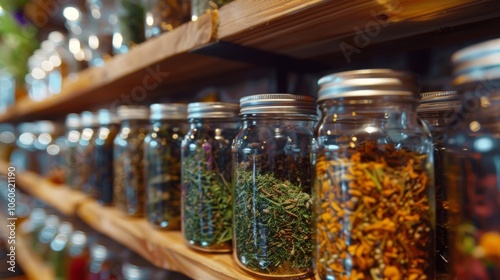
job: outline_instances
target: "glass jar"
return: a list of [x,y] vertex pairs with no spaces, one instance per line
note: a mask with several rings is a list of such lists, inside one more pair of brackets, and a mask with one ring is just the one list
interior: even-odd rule
[[76,147],[76,155],[77,177],[77,188],[88,194],[91,192],[92,188],[90,180],[91,175],[95,169],[93,165],[94,161],[92,156],[94,148],[94,143],[93,139],[99,126],[98,115],[92,112],[86,111],[81,113],[81,119],[82,131],[78,143]]
[[58,233],[58,229],[61,223],[58,217],[54,215],[48,215],[45,220],[44,226],[40,230],[37,235],[37,238],[34,251],[40,256],[47,257],[47,253],[49,252],[50,247],[50,243],[57,234]]
[[60,158],[61,152],[64,148],[63,143],[57,140],[60,134],[61,128],[58,124],[51,121],[36,121],[35,125],[38,131],[36,140],[34,146],[36,150],[36,154],[38,169],[38,173],[54,183],[59,184],[64,183],[64,178],[63,167]]
[[432,139],[429,132],[417,116],[416,109],[419,100],[417,77],[407,72],[384,69],[368,69],[343,72],[325,76],[319,80],[319,100],[322,116],[318,129],[313,201],[315,216],[315,263],[320,279],[434,279],[434,222],[435,212]]
[[94,163],[94,171],[91,177],[91,184],[94,188],[92,194],[102,205],[111,205],[113,201],[113,149],[114,141],[120,129],[119,120],[115,113],[105,109],[98,110],[98,117],[100,125],[99,129],[96,131],[96,135],[93,139],[94,143],[93,157]]
[[73,227],[71,223],[64,222],[59,225],[58,233],[53,239],[50,243],[50,250],[48,254],[48,259],[50,266],[54,269],[55,279],[58,280],[62,280],[66,279],[68,264],[68,259],[66,253],[66,249],[68,245],[70,237],[73,231]]
[[12,153],[10,157],[10,161],[18,172],[23,172],[27,171],[38,172],[38,162],[36,159],[36,153],[35,142],[37,138],[37,129],[34,123],[27,122],[19,124],[16,128],[19,136],[16,141],[16,147]]
[[233,1],[234,0],[191,0],[191,19],[192,21],[196,21],[197,19],[208,11],[212,10],[216,10],[224,5]]
[[447,138],[447,129],[449,125],[460,105],[460,99],[455,91],[438,91],[432,92],[421,93],[421,99],[417,111],[419,117],[427,123],[432,135],[434,151],[433,153],[434,161],[436,214],[436,279],[449,279],[449,265],[448,236],[449,220],[447,211],[448,205],[445,182],[445,172],[442,165],[442,160],[445,149],[444,145]]
[[8,162],[15,147],[16,138],[15,129],[13,125],[12,124],[2,123],[0,126],[0,160],[5,161],[3,162]]
[[112,20],[114,22],[118,22],[114,25],[113,42],[113,50],[114,54],[127,53],[131,48],[145,40],[144,35],[145,35],[144,28],[144,8],[141,0],[115,0],[116,10]]
[[106,59],[109,59],[113,53],[113,47],[112,43],[113,35],[113,27],[116,23],[116,18],[113,14],[116,8],[115,5],[114,0],[86,0],[89,20],[88,46],[91,53],[91,58],[89,62],[89,66],[103,66]]
[[122,267],[121,265],[124,260],[126,252],[119,244],[110,239],[104,237],[93,242],[90,246],[90,261],[88,267],[88,280],[112,280],[123,279],[122,274]]
[[89,259],[88,244],[88,240],[87,236],[84,232],[80,231],[74,231],[69,240],[69,244],[67,245],[65,254],[68,259],[67,262],[67,275],[66,279],[75,280],[87,280],[87,263]]
[[454,69],[455,78],[453,82],[462,98],[462,105],[460,110],[450,126],[450,136],[446,143],[446,151],[445,166],[449,199],[450,219],[452,223],[450,239],[452,272],[457,279],[500,279],[500,192],[498,176],[500,175],[500,86],[500,38],[468,47],[455,53],[452,58]]
[[66,147],[64,155],[65,179],[65,184],[73,189],[77,189],[78,184],[77,182],[78,174],[76,150],[77,145],[80,139],[81,123],[79,115],[75,114],[67,114],[65,123],[66,129]]
[[190,0],[175,0],[171,1],[163,0],[144,0],[145,16],[145,38],[148,39],[158,36],[165,32],[172,31],[175,27],[179,26],[183,23],[189,21],[190,11]]
[[311,157],[314,127],[317,121],[317,106],[313,97],[287,94],[264,94],[244,97],[240,101],[243,126],[233,144],[233,175],[232,180],[234,188],[234,257],[238,265],[247,271],[262,278],[301,279],[312,275],[312,218],[311,196],[313,167]]
[[144,139],[148,133],[149,123],[149,108],[142,106],[120,106],[117,111],[118,115],[121,120],[121,128],[114,141],[114,190],[113,199],[115,204],[126,214],[130,216],[144,216],[145,198],[144,165],[143,159],[144,151]]
[[35,208],[31,211],[27,225],[27,231],[30,237],[31,248],[35,253],[38,247],[38,235],[40,231],[44,228],[47,217],[47,215],[44,209],[42,208]]
[[184,239],[191,248],[209,252],[229,252],[233,249],[231,243],[232,237],[232,197],[231,174],[231,143],[241,127],[238,115],[239,109],[238,104],[215,102],[206,102],[204,103],[189,103],[188,110],[189,129],[182,143],[182,184],[181,201],[182,231]]
[[145,184],[147,188],[146,195],[146,215],[149,222],[160,228],[178,230],[181,228],[181,209],[180,205],[181,197],[181,148],[182,140],[187,130],[187,106],[183,104],[154,104],[150,106],[151,114],[151,122],[152,126],[145,140],[144,152],[145,168]]

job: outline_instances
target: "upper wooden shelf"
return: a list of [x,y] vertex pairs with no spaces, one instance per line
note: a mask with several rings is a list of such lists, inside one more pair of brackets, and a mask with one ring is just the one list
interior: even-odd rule
[[[115,107],[120,101],[143,102],[157,90],[166,95],[170,89],[217,77],[249,67],[252,60],[230,60],[218,58],[217,54],[203,55],[192,53],[219,40],[268,52],[319,62],[333,67],[346,66],[352,61],[381,52],[384,48],[372,46],[382,45],[386,48],[399,50],[427,44],[431,47],[435,40],[448,40],[445,34],[449,31],[462,40],[476,36],[500,36],[500,22],[495,22],[493,27],[490,21],[500,19],[500,11],[497,7],[497,0],[424,0],[420,1],[404,0],[385,1],[367,0],[336,0],[237,0],[214,12],[200,17],[197,21],[184,24],[173,31],[145,42],[123,55],[118,55],[107,61],[103,67],[85,69],[72,79],[64,79],[62,92],[39,103],[25,99],[18,101],[15,106],[0,116],[0,122],[14,122],[44,118],[60,117],[67,113],[91,109]],[[475,26],[465,37],[460,27]],[[353,53],[346,58],[346,48]],[[479,21],[484,23],[480,29],[476,25]]]

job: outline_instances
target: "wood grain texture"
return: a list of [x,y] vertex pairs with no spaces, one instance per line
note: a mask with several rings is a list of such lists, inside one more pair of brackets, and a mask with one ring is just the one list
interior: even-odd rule
[[[32,172],[21,172],[23,173],[16,172],[16,187],[23,189],[25,191],[31,195],[36,197],[42,200],[65,215],[75,215],[78,206],[89,198],[86,195],[77,191],[69,189],[69,187],[62,185],[57,185],[46,180],[42,177]],[[7,174],[8,163],[0,161],[0,174],[6,176]]]
[[430,0],[420,1],[401,0],[389,1],[362,1],[358,0],[322,1],[288,1],[284,0],[268,1],[239,0],[221,8],[220,13],[219,39],[235,43],[304,59],[317,57],[323,55],[341,51],[339,46],[342,41],[357,47],[354,41],[356,34],[356,28],[364,32],[366,26],[374,22],[383,23],[378,16],[383,16],[387,19],[379,30],[372,29],[374,36],[370,36],[368,45],[405,38],[410,40],[415,35],[432,32],[444,27],[467,24],[472,22],[499,17],[500,11],[494,8],[496,4],[492,1],[453,0],[437,1]]
[[162,268],[181,272],[194,279],[212,280],[233,279],[252,279],[254,278],[244,273],[234,265],[230,254],[211,254],[199,252],[190,249],[185,245],[182,237],[180,231],[160,231],[151,226],[145,219],[127,217],[114,207],[104,207],[95,202],[88,201],[79,207],[78,214],[85,222],[95,229],[106,235],[107,235],[133,250],[157,266]]

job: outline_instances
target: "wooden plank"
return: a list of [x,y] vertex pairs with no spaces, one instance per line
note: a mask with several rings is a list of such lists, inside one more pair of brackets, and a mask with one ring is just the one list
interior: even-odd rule
[[339,43],[344,42],[361,49],[365,47],[356,46],[354,41],[356,34],[355,27],[364,32],[366,25],[371,22],[379,24],[380,29],[372,31],[374,35],[369,37],[368,44],[371,44],[405,38],[410,40],[415,35],[434,31],[440,28],[466,24],[500,16],[500,11],[496,7],[495,1],[450,0],[440,1],[427,0],[423,1],[398,0],[392,1],[353,1],[349,0],[333,1],[289,1],[285,0],[267,1],[239,0],[221,8],[220,13],[220,23],[218,38],[222,40],[305,59],[340,51]]
[[234,265],[230,254],[211,254],[199,252],[189,249],[184,243],[180,231],[160,231],[151,226],[145,219],[125,217],[120,211],[112,207],[104,207],[95,202],[88,201],[79,207],[78,214],[85,222],[95,229],[106,235],[107,235],[133,250],[155,265],[162,268],[181,272],[194,279],[212,280],[235,279],[253,279]]
[[[79,204],[88,199],[86,195],[78,191],[73,190],[66,186],[62,185],[57,185],[32,172],[21,172],[23,173],[16,172],[16,186],[22,189],[28,193],[42,200],[62,213],[66,215],[74,215]],[[6,176],[8,171],[9,164],[0,160],[0,174]]]

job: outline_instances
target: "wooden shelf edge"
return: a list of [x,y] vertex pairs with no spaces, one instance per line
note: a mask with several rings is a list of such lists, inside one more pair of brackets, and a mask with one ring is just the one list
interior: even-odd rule
[[[33,172],[19,172],[15,171],[15,180],[16,186],[22,189],[28,193],[40,199],[65,215],[75,215],[78,205],[89,199],[85,194],[71,189],[64,185],[58,185],[51,182]],[[8,172],[9,163],[0,160],[0,174],[6,176]]]
[[127,217],[117,209],[112,207],[104,207],[93,201],[87,201],[78,207],[78,216],[90,226],[96,230],[116,240],[142,256],[149,261],[159,267],[180,272],[194,279],[212,280],[233,279],[254,279],[236,267],[232,260],[231,254],[211,254],[198,252],[187,247],[179,231],[161,231],[156,229],[152,226],[143,218],[133,218]]

